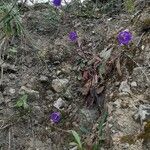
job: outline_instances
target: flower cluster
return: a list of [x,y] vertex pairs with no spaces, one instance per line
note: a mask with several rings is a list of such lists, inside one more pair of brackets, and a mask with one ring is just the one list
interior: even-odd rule
[[[125,30],[120,32],[119,33],[117,37],[119,44],[120,45],[128,45],[132,39],[132,35],[131,32],[127,31],[129,30]],[[61,115],[60,112],[53,112],[50,116],[50,120],[54,123],[58,123],[61,119]],[[78,36],[76,31],[71,31],[68,36],[70,41],[75,42],[78,40]],[[53,5],[56,7],[62,6],[61,5],[62,0],[53,0]]]

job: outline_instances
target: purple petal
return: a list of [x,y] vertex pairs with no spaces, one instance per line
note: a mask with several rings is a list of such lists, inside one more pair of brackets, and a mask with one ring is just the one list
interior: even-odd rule
[[53,0],[53,5],[57,7],[59,7],[61,4],[62,0]]
[[61,114],[58,112],[53,112],[50,116],[50,120],[55,123],[58,123],[59,122],[61,118]]
[[78,37],[76,32],[74,31],[72,32],[70,32],[69,35],[69,39],[72,41],[76,41]]
[[121,44],[125,45],[129,44],[129,43],[132,39],[132,34],[128,31],[121,31],[118,35],[118,40],[119,44]]

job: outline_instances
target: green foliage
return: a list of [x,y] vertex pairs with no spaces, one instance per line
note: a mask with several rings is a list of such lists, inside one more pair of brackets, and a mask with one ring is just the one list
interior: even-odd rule
[[49,6],[49,14],[45,14],[45,16],[43,13],[43,17],[45,17],[45,21],[46,21],[50,22],[52,26],[59,26],[60,21],[61,17],[60,12],[59,14],[58,10],[54,9],[54,7],[53,6]]
[[108,112],[105,112],[100,121],[98,126],[99,134],[99,139],[97,143],[93,146],[93,150],[99,150],[101,148],[102,144],[101,136],[102,138],[103,136],[103,130],[105,126],[104,124],[106,121],[108,114]]
[[109,14],[120,11],[122,7],[122,5],[121,0],[109,0],[109,1],[104,4],[105,3],[102,3],[98,4],[98,6],[101,10],[103,13],[111,13]]
[[[103,136],[103,132],[105,131],[103,131],[105,127],[105,123],[108,115],[108,111],[107,113],[106,111],[99,122],[98,129],[99,133],[98,131],[99,138],[97,142],[96,141],[92,148],[92,150],[100,150],[100,149],[102,145],[102,139],[101,139]],[[81,139],[81,138],[77,132],[73,130],[71,130],[71,132],[73,136],[75,141],[70,143],[70,145],[77,146],[79,150],[85,150],[85,149],[82,144]]]
[[71,12],[75,11],[79,11],[82,5],[80,1],[81,0],[72,0],[71,3],[67,4],[64,8],[64,11],[68,12],[72,13]]
[[71,130],[71,132],[74,138],[75,142],[72,142],[71,144],[75,143],[73,144],[76,145],[77,145],[79,150],[84,150],[81,142],[81,138],[77,132],[73,130]]
[[105,123],[108,116],[108,112],[105,112],[103,116],[102,117],[102,118],[99,123],[98,130],[99,128],[99,136],[102,136],[104,127],[104,123]]
[[17,55],[17,51],[18,53],[17,48],[18,47],[13,47],[15,46],[8,48],[7,49],[6,53],[7,51],[7,56],[8,60],[9,58],[13,60],[15,60],[15,59]]
[[9,37],[13,35],[21,35],[23,31],[23,27],[22,27],[20,15],[18,9],[16,5],[16,3],[3,3],[5,2],[1,3],[0,8],[0,27],[2,31],[5,36]]
[[[48,5],[46,9],[43,12],[42,8],[39,7],[39,10],[34,10],[30,13],[32,14],[28,19],[27,17],[26,23],[27,21],[27,26],[28,30],[32,31],[36,32],[35,31],[40,34],[40,33],[48,35],[53,35],[55,34],[57,30],[60,25],[61,19],[63,13],[60,13],[58,9],[53,8],[52,6]],[[30,36],[29,34],[28,36]]]
[[26,94],[22,95],[17,101],[17,102],[15,106],[18,108],[28,109],[26,108],[28,108],[27,99],[28,99],[28,95]]
[[134,0],[125,0],[124,3],[125,10],[129,13],[130,13],[134,12],[135,8],[134,4]]
[[9,49],[9,52],[13,53],[17,53],[17,49],[14,47],[13,47]]

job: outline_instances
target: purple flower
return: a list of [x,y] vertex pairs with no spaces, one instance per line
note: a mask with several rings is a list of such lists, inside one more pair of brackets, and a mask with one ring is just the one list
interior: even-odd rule
[[61,118],[61,114],[58,112],[53,112],[50,116],[50,120],[55,123],[58,123],[59,122]]
[[61,5],[61,1],[63,0],[53,0],[53,5],[57,7],[59,7]]
[[72,41],[76,41],[78,37],[76,32],[74,31],[72,32],[70,32],[69,35],[69,39]]
[[123,45],[121,44],[125,45],[129,44],[129,43],[132,39],[132,35],[129,31],[123,30],[125,31],[121,31],[118,35],[118,40],[119,44],[120,44]]

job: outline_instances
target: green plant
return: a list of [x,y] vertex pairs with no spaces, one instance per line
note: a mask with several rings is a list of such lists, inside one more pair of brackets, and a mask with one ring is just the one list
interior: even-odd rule
[[9,49],[9,52],[14,53],[12,54],[17,53],[17,49],[14,47],[13,47]]
[[99,138],[97,143],[93,146],[93,150],[99,150],[101,148],[102,144],[102,140],[101,139],[103,136],[103,130],[105,126],[104,123],[105,123],[108,116],[108,112],[105,112],[100,121],[98,127],[99,133],[98,134]]
[[21,35],[23,32],[23,28],[21,23],[21,19],[18,8],[17,7],[17,2],[12,3],[8,3],[2,2],[2,4],[0,6],[0,27],[2,31],[3,35],[9,37],[13,35]]
[[74,138],[75,142],[71,142],[70,145],[77,146],[78,148],[78,150],[84,150],[81,140],[81,138],[77,132],[73,130],[71,130],[71,132]]
[[129,13],[131,13],[135,10],[134,1],[135,0],[125,0],[124,3],[125,10]]
[[121,1],[117,0],[108,0],[110,1],[106,1],[106,3],[100,3],[99,6],[102,12],[105,13],[110,13],[111,15],[112,12],[116,12],[121,11],[122,4]]
[[45,17],[45,21],[50,22],[51,25],[54,26],[58,27],[60,22],[61,16],[62,15],[59,11],[55,9],[51,6],[47,7],[49,8],[49,14],[45,14],[45,15],[43,13],[44,18]]
[[29,107],[27,103],[28,95],[26,94],[22,95],[17,101],[17,102],[15,106],[18,108],[28,109],[28,107]]

